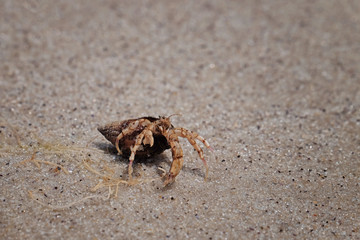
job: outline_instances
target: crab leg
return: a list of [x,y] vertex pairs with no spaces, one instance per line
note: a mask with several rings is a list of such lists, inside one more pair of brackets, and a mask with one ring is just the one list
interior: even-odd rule
[[115,146],[119,154],[122,154],[122,152],[119,147],[119,142],[123,137],[132,132],[137,128],[138,128],[140,124],[140,126],[147,126],[152,123],[149,120],[145,119],[140,119],[142,120],[138,120],[134,122],[133,122],[127,126],[128,127],[122,130],[122,131],[117,137],[115,141]]
[[177,128],[173,129],[173,132],[179,136],[187,139],[189,142],[194,148],[198,153],[198,154],[204,165],[206,169],[205,180],[207,179],[209,170],[207,163],[204,157],[203,151],[196,142],[195,139],[197,139],[201,141],[206,147],[212,150],[213,150],[209,144],[204,138],[200,136],[195,132],[193,132],[183,128]]
[[167,137],[169,143],[171,147],[172,154],[173,160],[168,174],[164,183],[166,185],[165,186],[171,183],[175,180],[175,178],[179,173],[183,165],[183,152],[179,142],[178,136],[174,133],[170,133]]
[[183,128],[176,128],[172,131],[175,131],[179,136],[183,136],[187,138],[189,138],[186,136],[191,136],[191,138],[195,138],[200,141],[209,149],[213,151],[213,149],[205,139],[197,133]]
[[132,174],[133,170],[132,165],[135,158],[136,152],[143,141],[145,145],[146,144],[150,144],[151,147],[153,143],[154,142],[152,134],[152,131],[150,130],[153,125],[150,125],[145,129],[137,136],[135,144],[131,147],[130,146],[131,154],[129,158],[129,162],[128,171],[130,181],[132,178]]

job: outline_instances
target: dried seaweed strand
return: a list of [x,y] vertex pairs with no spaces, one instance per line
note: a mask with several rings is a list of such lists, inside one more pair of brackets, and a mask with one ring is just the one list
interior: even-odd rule
[[89,171],[99,176],[101,181],[99,181],[97,185],[92,188],[91,191],[96,191],[104,187],[108,187],[109,188],[109,192],[111,191],[112,193],[112,187],[115,187],[114,197],[118,196],[119,189],[119,185],[121,184],[130,185],[137,185],[143,183],[151,182],[163,177],[163,176],[157,178],[143,179],[139,178],[133,179],[130,181],[123,180],[119,178],[115,177],[113,177],[110,175],[105,175],[96,170],[86,162],[91,160],[89,159],[85,160],[84,158],[83,163],[85,168]]
[[110,189],[107,197],[106,197],[99,195],[91,195],[78,200],[72,202],[68,204],[60,206],[55,206],[49,205],[41,201],[37,198],[34,195],[29,189],[28,191],[29,197],[39,204],[53,210],[63,210],[73,206],[76,204],[83,202],[89,199],[98,198],[99,198],[105,201],[106,199],[107,201],[110,197]]
[[5,124],[4,125],[8,126],[12,132],[19,147],[22,148],[23,148],[23,146],[20,139],[18,132],[15,128],[15,127],[10,124],[2,117],[0,117],[1,120],[2,118],[2,122],[3,120]]
[[39,160],[35,159],[36,153],[35,151],[32,155],[33,156],[29,159],[24,160],[19,163],[20,164],[26,164],[28,162],[32,162],[39,168],[41,168],[41,165],[38,163],[42,163],[54,166],[58,168],[59,168],[64,171],[65,174],[69,174],[69,171],[67,169],[60,165],[55,163],[43,160]]

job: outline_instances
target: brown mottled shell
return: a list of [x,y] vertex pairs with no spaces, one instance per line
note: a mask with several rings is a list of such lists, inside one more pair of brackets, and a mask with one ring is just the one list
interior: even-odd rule
[[[143,119],[147,119],[151,122],[153,122],[160,119],[153,117],[147,116],[149,117],[144,117],[136,119],[131,119],[119,122],[114,122],[98,128],[98,131],[109,141],[114,145],[117,137],[121,133],[123,129],[127,128],[130,123]],[[140,148],[136,152],[136,158],[144,158],[152,156],[156,154],[159,154],[166,150],[170,148],[170,146],[165,136],[159,134],[157,135],[153,134],[154,142],[153,146],[147,145],[142,144]],[[122,152],[122,154],[126,157],[130,156],[131,152],[130,147],[134,145],[137,137],[144,129],[145,127],[139,125],[132,133],[124,136],[119,142],[119,147]]]

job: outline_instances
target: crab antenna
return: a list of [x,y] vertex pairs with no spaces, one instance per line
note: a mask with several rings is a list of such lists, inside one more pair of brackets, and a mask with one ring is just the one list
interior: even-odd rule
[[174,113],[176,114],[172,114],[166,118],[170,119],[171,117],[176,115],[181,116],[181,114],[179,113]]

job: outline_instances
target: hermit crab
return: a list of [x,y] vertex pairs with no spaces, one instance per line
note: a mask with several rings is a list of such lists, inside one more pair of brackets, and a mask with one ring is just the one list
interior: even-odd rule
[[133,170],[132,165],[135,158],[147,158],[171,148],[173,160],[169,172],[166,174],[165,185],[172,183],[181,170],[183,163],[183,152],[179,142],[179,137],[186,138],[198,153],[198,154],[206,169],[205,181],[208,175],[208,166],[204,157],[203,151],[199,146],[195,140],[199,140],[208,148],[213,151],[209,144],[205,139],[195,132],[182,128],[176,128],[171,124],[170,119],[172,115],[168,117],[161,116],[157,118],[148,116],[135,119],[131,119],[118,122],[114,122],[98,128],[98,131],[115,146],[119,154],[129,158],[128,172],[130,181],[132,178],[132,174]]

